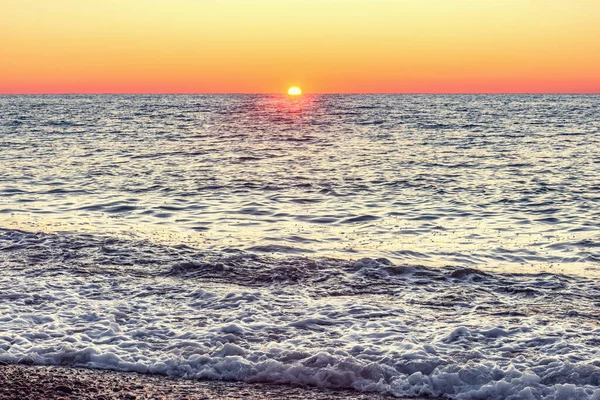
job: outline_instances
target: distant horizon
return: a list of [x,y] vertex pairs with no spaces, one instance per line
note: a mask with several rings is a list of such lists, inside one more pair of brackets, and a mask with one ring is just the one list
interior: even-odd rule
[[[0,96],[76,96],[95,95],[99,96],[134,95],[155,95],[159,96],[164,95],[179,95],[183,96],[188,95],[213,95],[217,96],[238,95],[245,95],[249,96],[262,95],[279,95],[283,97],[289,97],[285,92],[257,92],[253,93],[249,92],[161,92],[83,92],[79,93],[73,92],[41,92],[39,93],[0,93]],[[325,95],[408,95],[448,95],[452,96],[469,95],[496,95],[500,96],[505,95],[570,95],[593,96],[600,95],[600,91],[594,92],[325,92],[303,93],[300,97],[304,96]]]

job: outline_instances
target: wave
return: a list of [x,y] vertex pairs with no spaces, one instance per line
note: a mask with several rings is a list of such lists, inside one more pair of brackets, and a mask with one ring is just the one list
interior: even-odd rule
[[210,379],[297,384],[383,393],[399,396],[444,396],[457,399],[556,398],[599,399],[600,373],[598,310],[600,287],[593,279],[559,274],[504,274],[457,266],[434,269],[415,265],[395,265],[384,258],[349,260],[290,256],[274,257],[232,249],[227,252],[207,252],[187,246],[164,246],[145,241],[124,240],[106,236],[60,233],[52,234],[0,229],[0,358],[3,362],[66,365],[163,374],[188,379]]

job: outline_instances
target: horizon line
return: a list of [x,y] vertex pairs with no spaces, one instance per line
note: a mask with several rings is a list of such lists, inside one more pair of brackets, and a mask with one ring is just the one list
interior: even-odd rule
[[[309,92],[304,93],[300,96],[311,95],[600,95],[600,91],[592,92],[317,92],[313,93]],[[76,96],[79,95],[251,95],[276,95],[289,96],[284,92],[80,92],[48,92],[24,93],[0,92],[0,96],[17,96],[68,95]]]

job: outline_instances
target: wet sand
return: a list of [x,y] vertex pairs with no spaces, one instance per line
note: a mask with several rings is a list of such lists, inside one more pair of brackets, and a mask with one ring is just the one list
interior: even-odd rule
[[237,382],[199,381],[172,379],[164,376],[51,366],[34,366],[3,364],[0,367],[0,400],[93,399],[97,400],[120,399],[128,400],[215,399],[284,399],[289,400],[314,399],[333,400],[344,399],[375,400],[394,399],[396,398],[370,393],[361,393],[350,391],[339,391],[283,385],[251,384]]

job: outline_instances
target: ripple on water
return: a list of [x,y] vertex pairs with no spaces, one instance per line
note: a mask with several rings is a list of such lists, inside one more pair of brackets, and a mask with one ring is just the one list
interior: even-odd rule
[[[210,244],[211,248],[270,246],[289,246],[289,235],[315,239],[301,246],[320,255],[344,257],[348,254],[404,260],[403,249],[425,254],[419,259],[429,267],[464,262],[481,268],[536,271],[597,271],[598,250],[581,246],[551,246],[547,244],[596,240],[600,215],[596,207],[599,184],[597,152],[600,115],[596,96],[353,96],[306,96],[291,105],[284,96],[0,96],[3,115],[0,160],[0,192],[3,227],[15,222],[128,235],[134,234],[156,240]],[[499,248],[535,251],[523,257],[508,257],[493,250]]]

